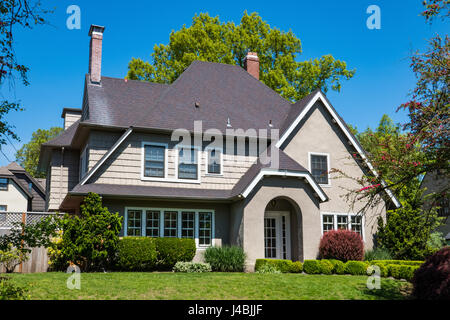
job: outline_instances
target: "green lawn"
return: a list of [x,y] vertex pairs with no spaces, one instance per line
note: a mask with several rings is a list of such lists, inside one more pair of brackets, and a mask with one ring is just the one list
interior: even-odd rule
[[351,299],[406,299],[411,284],[395,280],[382,278],[380,290],[368,290],[366,286],[367,276],[332,275],[280,274],[230,273],[209,273],[195,274],[173,273],[81,273],[81,290],[70,290],[65,286],[69,274],[55,273],[15,274],[11,275],[17,284],[29,287],[31,299],[188,299],[200,300],[205,299],[220,299],[224,300],[243,299],[253,299],[257,300],[268,299]]

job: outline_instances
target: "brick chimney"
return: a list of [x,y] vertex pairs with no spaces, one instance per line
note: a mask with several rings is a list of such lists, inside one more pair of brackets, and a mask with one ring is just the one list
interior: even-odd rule
[[248,52],[247,55],[244,60],[244,66],[247,72],[257,79],[258,81],[259,79],[259,59],[256,52]]
[[101,71],[102,49],[102,42],[103,34],[105,27],[96,25],[91,25],[89,31],[89,35],[91,38],[90,43],[89,62],[89,66],[90,82],[100,84],[101,78]]

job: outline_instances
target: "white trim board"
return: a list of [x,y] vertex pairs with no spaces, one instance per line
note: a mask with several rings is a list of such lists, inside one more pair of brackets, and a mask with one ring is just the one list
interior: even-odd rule
[[[316,102],[320,99],[325,106],[328,111],[349,140],[353,146],[357,151],[366,164],[376,177],[378,174],[372,165],[368,160],[364,152],[359,145],[337,114],[327,101],[323,94],[319,91],[318,91],[295,120],[289,127],[276,144],[276,147],[280,148],[281,146],[292,133],[297,126],[300,122],[305,116]],[[397,208],[401,207],[401,204],[399,202],[389,189],[385,189],[386,192],[391,199],[394,203]],[[385,188],[386,184],[383,180],[382,184]]]
[[245,199],[256,186],[261,179],[265,176],[278,176],[293,177],[304,178],[311,186],[317,194],[322,201],[326,201],[328,198],[311,176],[309,173],[299,172],[295,172],[286,170],[280,171],[281,170],[266,169],[262,169],[242,193],[242,195]]

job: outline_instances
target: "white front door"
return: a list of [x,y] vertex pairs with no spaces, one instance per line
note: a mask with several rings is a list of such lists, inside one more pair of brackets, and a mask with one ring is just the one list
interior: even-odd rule
[[265,254],[265,258],[270,259],[290,259],[290,213],[282,211],[266,211],[264,219],[264,238]]

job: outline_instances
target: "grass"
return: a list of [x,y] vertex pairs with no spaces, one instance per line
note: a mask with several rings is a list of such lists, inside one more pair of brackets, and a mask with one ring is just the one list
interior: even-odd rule
[[193,274],[161,272],[149,273],[142,272],[128,273],[81,273],[81,290],[70,290],[65,286],[69,275],[64,273],[52,272],[50,273],[20,274],[12,274],[15,283],[30,288],[29,294],[31,299],[48,299],[52,300],[63,299],[126,299],[207,300],[249,300],[274,300],[281,299],[292,300],[325,300],[348,299],[369,300],[392,299],[404,299],[409,297],[404,292],[409,290],[411,284],[395,280],[381,278],[381,290],[369,290],[366,286],[367,276],[332,275],[280,274],[232,273],[209,273]]

